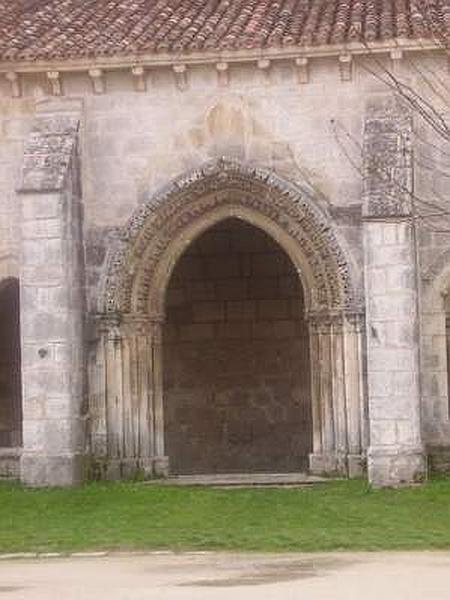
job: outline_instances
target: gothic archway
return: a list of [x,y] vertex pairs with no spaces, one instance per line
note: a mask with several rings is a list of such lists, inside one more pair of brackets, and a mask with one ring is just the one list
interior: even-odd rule
[[229,218],[240,219],[263,231],[277,243],[290,258],[302,282],[310,338],[312,411],[313,417],[313,451],[310,458],[311,469],[316,472],[337,472],[354,474],[360,471],[365,443],[365,417],[363,401],[361,337],[361,311],[348,259],[328,219],[308,190],[300,189],[270,172],[222,159],[181,177],[160,193],[152,197],[133,215],[116,248],[111,250],[99,303],[100,339],[91,377],[95,391],[91,396],[93,454],[106,456],[108,464],[124,472],[138,464],[150,473],[167,472],[168,460],[165,453],[163,401],[163,374],[161,337],[166,289],[175,265],[187,247],[207,229]]
[[292,262],[278,244],[262,230],[242,220],[229,218],[212,226],[191,242],[175,266],[166,292],[163,331],[163,383],[164,433],[166,453],[170,458],[170,472],[176,474],[211,473],[287,472],[306,471],[312,447],[312,429],[308,326],[305,315],[302,285]]

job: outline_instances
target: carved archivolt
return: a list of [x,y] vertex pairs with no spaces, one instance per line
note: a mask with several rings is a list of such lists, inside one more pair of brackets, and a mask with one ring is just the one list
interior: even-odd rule
[[139,208],[129,221],[117,246],[110,252],[98,312],[118,315],[151,313],[152,317],[162,316],[165,289],[176,261],[194,237],[221,219],[231,216],[245,219],[264,229],[275,238],[291,257],[298,270],[304,286],[309,310],[355,310],[356,300],[349,264],[326,215],[318,208],[310,193],[291,184],[269,171],[244,165],[234,160],[220,159],[179,178]]

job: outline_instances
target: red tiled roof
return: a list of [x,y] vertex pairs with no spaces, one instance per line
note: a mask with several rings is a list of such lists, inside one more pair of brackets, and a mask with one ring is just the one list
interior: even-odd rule
[[0,0],[0,60],[43,60],[168,52],[172,53],[217,50],[261,49],[275,47],[296,47],[335,44],[363,40],[367,42],[384,41],[400,38],[431,38],[432,34],[419,6],[427,6],[428,14],[433,14],[435,20],[447,33],[450,29],[450,0]]

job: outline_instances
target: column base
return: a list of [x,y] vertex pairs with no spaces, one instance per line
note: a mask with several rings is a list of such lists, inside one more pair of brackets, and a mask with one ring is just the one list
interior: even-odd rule
[[20,477],[22,482],[27,485],[36,487],[65,486],[70,486],[82,483],[86,477],[86,460],[85,456],[80,454],[59,456],[50,456],[23,452],[21,456],[20,465]]
[[164,478],[169,476],[169,457],[124,458],[115,459],[105,457],[101,458],[97,457],[90,458],[91,465],[90,470],[90,479],[96,479],[119,480],[148,480],[156,478]]
[[309,469],[311,474],[319,476],[346,476],[347,474],[345,456],[334,453],[328,454],[314,454],[309,454]]
[[348,454],[347,458],[348,478],[361,478],[365,476],[367,471],[367,457],[363,454]]
[[360,454],[329,453],[331,454],[309,454],[309,469],[311,474],[321,476],[333,476],[355,478],[364,476],[366,472],[366,457]]
[[437,447],[429,446],[427,450],[429,466],[429,471],[432,473],[441,473],[450,474],[450,446],[441,446]]
[[169,475],[169,456],[163,456],[161,457],[155,457],[153,460],[153,473],[156,478],[167,478]]
[[427,473],[427,460],[423,448],[399,449],[391,449],[373,447],[368,450],[368,478],[370,483],[375,487],[398,487],[404,485],[409,485],[422,482],[426,479]]

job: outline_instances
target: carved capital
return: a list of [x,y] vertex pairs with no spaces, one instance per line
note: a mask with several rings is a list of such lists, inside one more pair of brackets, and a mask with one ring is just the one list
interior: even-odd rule
[[99,336],[104,338],[109,341],[119,341],[121,338],[120,326],[121,320],[121,316],[116,313],[107,313],[105,314],[97,315],[96,318],[97,331]]
[[121,328],[125,335],[147,335],[153,337],[159,337],[162,326],[164,320],[162,315],[158,315],[143,313],[130,313],[123,316]]
[[355,333],[360,333],[364,332],[365,328],[365,315],[363,311],[358,311],[356,312],[347,312],[345,315],[345,320],[348,327]]
[[320,312],[312,311],[307,314],[307,319],[311,334],[339,334],[343,332],[344,319],[344,315],[343,311],[322,311]]

